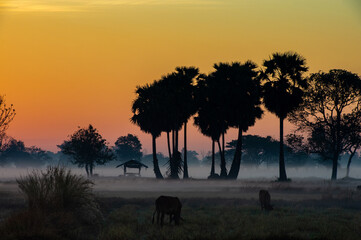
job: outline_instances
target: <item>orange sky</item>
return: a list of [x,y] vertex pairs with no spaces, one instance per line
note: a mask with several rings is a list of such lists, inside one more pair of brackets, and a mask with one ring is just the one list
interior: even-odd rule
[[[130,133],[138,135],[149,154],[151,138],[129,122],[131,115],[130,108],[136,85],[150,82],[171,71],[177,66],[198,66],[203,73],[211,71],[213,63],[221,61],[243,61],[250,59],[259,64],[273,52],[293,50],[303,55],[307,60],[311,72],[322,70],[327,71],[332,68],[343,68],[361,75],[361,4],[359,0],[224,0],[80,0],[2,0],[0,4],[0,94],[6,95],[7,102],[14,104],[18,114],[8,130],[9,135],[24,141],[28,145],[36,145],[48,150],[57,151],[56,145],[60,143],[79,126],[95,125],[112,146],[117,137]],[[273,115],[267,114],[249,130],[249,134],[269,135],[278,138],[278,123]],[[189,149],[206,152],[210,149],[210,141],[191,127],[189,137]],[[166,151],[165,140],[163,136],[158,142],[158,150]],[[230,131],[226,140],[235,139],[236,131]]]

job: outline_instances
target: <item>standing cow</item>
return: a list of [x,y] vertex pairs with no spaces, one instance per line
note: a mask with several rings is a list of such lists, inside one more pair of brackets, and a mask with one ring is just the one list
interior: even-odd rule
[[259,195],[259,199],[261,207],[261,210],[265,209],[267,211],[273,210],[273,206],[270,203],[271,198],[269,192],[266,190],[260,190]]
[[165,196],[161,196],[156,199],[155,203],[155,207],[156,207],[154,212],[153,215],[152,223],[154,223],[154,217],[157,212],[157,225],[159,222],[159,217],[161,226],[163,226],[164,216],[167,213],[170,217],[170,222],[171,224],[174,219],[175,225],[178,225],[180,221],[181,217],[181,215],[180,217],[182,205],[180,201],[177,197]]

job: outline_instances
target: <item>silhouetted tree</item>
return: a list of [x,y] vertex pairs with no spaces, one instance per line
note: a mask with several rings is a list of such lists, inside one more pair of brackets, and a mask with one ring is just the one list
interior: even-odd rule
[[[198,157],[199,155],[197,151],[191,150],[189,150],[187,151],[188,157],[187,156],[188,161],[188,165],[193,165],[197,166],[198,165],[201,163],[200,159]],[[181,154],[183,155],[184,153],[184,149],[183,147]]]
[[59,145],[58,146],[63,154],[69,155],[73,157],[73,163],[78,165],[80,167],[85,167],[86,172],[88,176],[92,176],[95,165],[102,165],[114,158],[114,156],[110,148],[106,145],[106,141],[98,132],[98,130],[91,125],[87,128],[79,128],[76,132],[71,135],[69,140],[64,141],[63,144]]
[[[157,89],[157,97],[152,99],[160,104],[157,107],[157,120],[160,132],[167,132],[167,141],[168,147],[169,159],[168,163],[171,164],[173,160],[172,159],[174,152],[178,151],[178,132],[181,128],[183,123],[181,117],[181,113],[178,108],[180,104],[180,92],[179,94],[180,82],[174,72],[161,77],[160,81],[155,81],[152,87]],[[169,168],[170,171],[168,171],[170,178],[179,178],[178,171],[175,172],[172,170],[176,168]],[[172,138],[172,148],[170,145],[170,131]]]
[[[263,163],[269,164],[274,162],[275,157],[278,152],[274,147],[279,146],[279,142],[273,139],[269,136],[265,137],[254,135],[242,135],[242,147],[243,155],[242,159],[245,164],[254,165],[259,165]],[[236,148],[238,139],[227,143],[227,151],[235,153]]]
[[[167,164],[169,160],[163,153],[159,152],[156,155],[160,166],[166,165]],[[146,165],[154,163],[153,162],[153,154],[145,154],[147,155],[143,155],[142,159],[142,163],[146,164]]]
[[3,164],[6,163],[6,164],[13,163],[17,166],[23,165],[18,163],[22,162],[30,162],[31,160],[31,156],[29,152],[28,153],[24,143],[24,142],[11,138],[3,147],[3,150],[1,156]]
[[337,168],[340,155],[347,147],[347,141],[353,138],[353,134],[359,126],[360,120],[357,116],[361,103],[361,80],[359,76],[345,70],[333,69],[327,73],[321,72],[313,74],[309,77],[310,86],[304,96],[304,101],[300,108],[292,114],[290,120],[299,127],[298,131],[303,131],[309,133],[308,144],[312,151],[320,154],[323,158],[332,160],[332,171],[331,180],[337,179]]
[[[214,67],[217,70],[212,74],[217,78],[221,79],[225,93],[224,97],[223,95],[224,108],[226,108],[225,115],[226,121],[228,126],[238,128],[238,138],[232,163],[228,176],[231,179],[237,179],[241,162],[242,148],[242,133],[255,124],[256,119],[261,118],[263,112],[260,107],[261,101],[261,90],[260,79],[258,78],[257,65],[250,61],[248,61],[243,64],[236,62],[230,64],[224,63],[215,64]],[[223,146],[223,155],[225,155],[225,151]],[[222,134],[222,141],[224,136]]]
[[32,146],[27,148],[27,152],[29,152],[33,160],[33,163],[38,164],[38,166],[41,166],[45,164],[48,164],[52,159],[48,152],[40,148],[35,146]]
[[[179,146],[178,132],[184,125],[184,146],[185,150],[184,159],[184,174],[183,178],[188,178],[187,151],[187,124],[188,120],[196,111],[196,107],[194,103],[194,79],[198,76],[199,72],[197,68],[193,67],[177,67],[175,71],[167,75],[163,76],[159,82],[162,90],[159,97],[163,99],[162,107],[165,109],[161,116],[163,125],[162,130],[167,133],[167,139],[170,162],[172,164],[173,159],[172,158],[175,153],[178,152]],[[177,168],[173,167],[170,168],[170,178],[179,178],[179,173],[175,170],[181,168],[181,165]],[[170,132],[172,132],[172,147],[170,147]],[[175,159],[174,161],[178,164],[182,162]]]
[[197,83],[196,98],[196,103],[198,107],[198,111],[196,116],[194,119],[194,124],[196,125],[203,135],[210,137],[212,140],[212,161],[211,172],[209,177],[212,178],[216,176],[214,169],[214,143],[217,142],[220,151],[221,159],[221,177],[227,177],[227,172],[225,164],[225,160],[219,140],[222,134],[226,132],[228,128],[225,118],[225,106],[223,100],[224,95],[225,97],[226,91],[224,85],[222,85],[221,78],[216,78],[211,74],[209,75],[201,75],[198,79]]
[[130,134],[126,135],[128,136],[123,136],[119,137],[115,143],[114,150],[117,155],[119,159],[126,160],[134,159],[139,160],[141,159],[142,155],[141,148],[142,150],[142,145],[138,137],[134,135]]
[[[262,111],[260,107],[261,101],[261,90],[260,81],[256,69],[256,65],[250,61],[245,62],[247,63],[242,64],[238,62],[230,63],[221,63],[213,65],[215,70],[208,76],[204,78],[203,82],[199,81],[201,92],[204,87],[204,96],[201,94],[199,102],[201,103],[200,108],[206,109],[209,108],[209,111],[215,112],[217,124],[220,129],[219,136],[215,135],[213,140],[218,143],[219,151],[221,158],[221,172],[220,176],[224,178],[227,176],[225,153],[225,144],[224,135],[228,127],[235,127],[239,129],[238,134],[238,141],[230,171],[228,177],[231,179],[236,179],[238,175],[241,161],[242,147],[242,132],[247,131],[248,127],[254,125],[256,119],[261,117]],[[209,117],[204,121],[213,121]],[[222,137],[222,146],[221,146],[219,138]],[[213,143],[212,145],[213,152],[214,150]],[[201,123],[200,121],[195,123]]]
[[14,118],[16,114],[12,104],[9,106],[6,105],[5,98],[4,96],[0,96],[0,149],[5,136],[5,132],[9,126],[10,123]]
[[[159,81],[154,81],[154,85],[158,85],[157,86],[159,90],[157,93],[157,101],[161,104],[158,108],[159,113],[158,118],[158,122],[161,121],[161,132],[166,132],[167,136],[167,143],[168,147],[169,161],[172,157],[172,152],[175,148],[175,136],[174,131],[175,129],[179,130],[181,128],[181,124],[176,122],[177,116],[177,112],[174,106],[175,105],[174,101],[176,93],[176,87],[173,86],[175,81],[174,80],[174,73],[163,76]],[[170,133],[172,133],[172,147],[170,141]]]
[[227,172],[225,154],[225,135],[226,131],[229,127],[227,120],[227,114],[229,109],[227,109],[228,100],[227,96],[229,96],[228,91],[230,90],[228,81],[230,72],[225,65],[219,64],[221,65],[214,64],[215,71],[210,74],[207,79],[208,85],[210,88],[212,93],[211,97],[214,98],[214,102],[218,102],[216,106],[218,114],[218,123],[221,129],[220,136],[216,141],[218,146],[221,160],[220,167],[221,168],[220,175],[221,178],[227,178]]
[[305,145],[304,140],[305,142],[305,138],[303,135],[299,135],[295,133],[291,133],[291,134],[286,135],[286,141],[287,145],[291,147],[297,152],[308,152],[309,150],[307,146]]
[[139,126],[141,130],[152,135],[152,142],[153,160],[154,172],[157,178],[162,179],[163,177],[160,171],[157,157],[156,146],[156,138],[159,137],[162,131],[163,124],[161,116],[164,114],[164,111],[162,103],[162,88],[158,82],[154,82],[152,85],[138,86],[136,90],[137,96],[132,105],[132,111],[133,115],[131,119],[131,122]]
[[305,65],[305,59],[296,53],[288,52],[284,53],[274,53],[269,60],[264,60],[263,66],[264,70],[262,74],[262,77],[265,81],[263,85],[264,90],[264,94],[263,98],[265,107],[271,112],[275,114],[280,120],[280,143],[279,166],[279,181],[286,181],[287,179],[284,156],[283,126],[284,121],[292,111],[293,111],[302,103],[304,90],[307,88],[307,82],[301,75],[309,69]]
[[14,139],[10,137],[4,133],[0,140],[1,140],[0,149],[0,166],[5,165],[7,164],[6,159],[2,156],[4,155],[2,155],[7,148],[8,144]]
[[[254,135],[242,135],[242,162],[246,165],[257,165],[265,164],[269,165],[278,163],[278,157],[279,151],[277,150],[280,142],[274,139],[269,136],[265,137]],[[296,149],[291,146],[285,145],[285,153],[286,159],[288,164],[296,166],[304,165],[308,158],[307,152],[303,149]],[[230,142],[228,142],[226,147],[227,149],[226,153],[234,155],[235,150],[237,145],[237,140],[233,140]]]
[[187,147],[187,125],[189,118],[195,114],[197,109],[194,100],[194,94],[195,90],[194,83],[195,78],[200,74],[198,68],[192,67],[176,67],[176,75],[180,80],[181,84],[181,88],[179,88],[179,94],[181,98],[180,105],[178,111],[181,111],[184,129],[184,147],[183,174],[184,172],[183,178],[185,179],[189,178],[188,170]]
[[347,132],[346,135],[346,144],[345,148],[347,152],[348,150],[349,156],[347,166],[346,177],[349,177],[350,167],[352,159],[355,155],[358,149],[360,149],[361,145],[361,110],[359,105],[353,112],[344,116],[344,128],[347,128],[343,131]]
[[50,156],[43,150],[39,148],[34,146],[30,147],[26,147],[23,141],[17,140],[13,138],[9,138],[2,146],[2,152],[0,158],[1,165],[9,164],[13,164],[17,167],[40,167],[44,165],[51,160]]
[[[333,132],[330,128],[326,126],[325,122],[318,122],[320,123],[315,123],[312,127],[308,127],[306,131],[310,131],[309,136],[305,139],[303,135],[293,134],[287,135],[287,141],[289,145],[290,145],[300,153],[304,152],[315,153],[321,157],[322,163],[328,165],[328,162],[331,162],[331,167],[334,154],[333,145],[334,147],[334,137]],[[349,175],[350,166],[352,159],[355,155],[361,144],[361,127],[359,123],[361,122],[361,117],[359,111],[353,111],[352,113],[346,114],[341,118],[340,125],[340,135],[343,136],[340,146],[340,155],[343,154],[348,155],[347,169],[346,173],[346,177],[350,176]]]

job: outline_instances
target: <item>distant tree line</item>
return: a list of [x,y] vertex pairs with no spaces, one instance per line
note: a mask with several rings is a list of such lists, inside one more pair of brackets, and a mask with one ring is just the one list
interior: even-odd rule
[[[56,153],[45,151],[36,147],[26,147],[22,141],[14,139],[10,137],[5,138],[3,146],[0,150],[0,166],[12,166],[21,168],[34,167],[43,167],[49,165],[71,165],[81,166],[85,169],[85,164],[81,164],[82,161],[75,160],[72,156],[67,155],[60,151]],[[273,166],[278,163],[278,150],[279,142],[269,136],[265,137],[254,135],[243,135],[242,140],[243,145],[242,156],[242,161],[244,166]],[[143,155],[141,151],[141,143],[135,135],[129,134],[128,135],[119,137],[114,147],[109,148],[113,150],[114,158],[108,161],[99,164],[94,160],[94,166],[105,164],[109,167],[113,167],[121,162],[131,159],[136,159],[141,161],[146,164],[152,164],[152,154],[147,154]],[[285,148],[286,165],[296,167],[321,165],[330,166],[331,161],[326,161],[318,154],[309,153],[297,146],[292,146],[288,144],[288,140],[293,140],[293,134],[286,136],[287,144]],[[189,166],[195,167],[204,166],[208,166],[212,164],[212,153],[210,152],[202,156],[197,152],[192,150],[188,150],[188,160]],[[226,143],[225,158],[227,164],[232,161],[236,147],[237,139]],[[157,156],[160,166],[169,165],[169,158],[158,151]],[[351,157],[350,153],[345,152],[342,156],[343,164],[349,167],[347,163]],[[220,154],[217,150],[215,153],[215,162],[220,165]],[[120,148],[125,150],[123,151],[117,150],[117,145],[126,145]],[[119,139],[127,139],[123,143],[119,144]],[[133,156],[141,156],[141,158],[136,158]],[[184,154],[184,147],[181,152]]]
[[0,165],[13,165],[16,167],[39,167],[43,166],[51,161],[51,158],[47,152],[41,149],[34,146],[30,147],[25,147],[24,142],[8,137],[5,138],[7,139],[3,139],[3,143],[0,150]]

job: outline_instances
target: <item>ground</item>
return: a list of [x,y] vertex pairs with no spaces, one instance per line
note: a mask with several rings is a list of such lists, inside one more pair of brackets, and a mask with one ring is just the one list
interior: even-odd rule
[[[333,181],[313,178],[306,178],[294,179],[290,182],[282,183],[269,179],[255,179],[231,181],[185,180],[158,180],[149,178],[105,177],[98,177],[93,179],[94,183],[94,191],[104,216],[104,222],[101,232],[95,239],[358,239],[361,234],[361,191],[357,190],[357,186],[361,184],[361,180],[353,179]],[[178,196],[183,204],[182,214],[183,220],[179,226],[169,225],[167,217],[163,228],[151,223],[155,199],[161,195]],[[14,180],[0,182],[0,217],[3,221],[12,213],[25,208],[25,201],[18,189]],[[274,210],[268,213],[261,211],[258,201],[258,193],[260,189],[267,189],[271,195],[271,202],[274,206]]]

